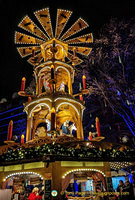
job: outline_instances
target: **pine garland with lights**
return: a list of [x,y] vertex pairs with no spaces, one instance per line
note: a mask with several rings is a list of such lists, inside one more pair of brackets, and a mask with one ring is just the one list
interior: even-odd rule
[[103,149],[96,147],[91,148],[86,146],[78,148],[70,147],[68,147],[68,148],[61,144],[56,144],[50,143],[52,144],[44,144],[41,146],[34,147],[28,148],[21,148],[21,147],[14,149],[9,148],[7,152],[3,153],[0,157],[0,165],[4,165],[10,163],[18,162],[22,163],[26,162],[41,161],[47,156],[49,156],[50,160],[50,161],[63,160],[68,160],[95,161],[124,161],[130,161],[130,162],[135,160],[135,150],[133,149],[123,149],[122,151],[117,149]]

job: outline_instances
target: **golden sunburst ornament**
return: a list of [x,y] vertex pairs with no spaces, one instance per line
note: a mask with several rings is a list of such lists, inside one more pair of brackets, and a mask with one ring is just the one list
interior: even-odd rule
[[44,8],[46,9],[39,10],[34,13],[36,17],[43,29],[42,31],[32,20],[31,20],[29,16],[25,16],[18,26],[26,31],[30,33],[30,35],[19,32],[15,32],[15,43],[21,45],[21,47],[17,47],[18,52],[20,53],[21,57],[28,57],[27,61],[34,66],[36,66],[43,62],[43,58],[45,61],[45,55],[43,55],[42,48],[45,47],[45,43],[53,40],[57,40],[60,46],[60,43],[65,44],[65,48],[67,48],[67,52],[65,56],[66,57],[71,61],[73,60],[74,55],[76,56],[76,60],[75,64],[77,65],[84,61],[83,60],[79,58],[79,54],[88,56],[89,55],[91,51],[91,47],[84,47],[83,44],[86,43],[92,43],[93,41],[93,37],[92,33],[90,33],[76,37],[72,37],[76,34],[89,26],[82,18],[80,18],[65,32],[64,33],[64,29],[69,19],[72,14],[72,11],[65,10],[61,9],[57,9],[57,15],[55,33],[53,36],[53,32],[52,25],[50,15],[49,8]]

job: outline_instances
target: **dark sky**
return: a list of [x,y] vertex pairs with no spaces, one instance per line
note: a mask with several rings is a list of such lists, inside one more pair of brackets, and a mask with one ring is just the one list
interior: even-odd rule
[[14,43],[14,34],[15,30],[18,30],[17,26],[24,16],[27,14],[31,17],[34,22],[34,18],[33,12],[37,10],[48,7],[50,8],[51,16],[55,17],[57,8],[65,9],[73,11],[72,19],[71,22],[76,20],[81,16],[90,26],[87,33],[92,32],[95,39],[98,35],[99,31],[103,24],[107,23],[111,17],[125,18],[129,18],[135,15],[135,0],[126,0],[121,2],[121,0],[110,0],[106,1],[104,0],[100,1],[96,0],[89,1],[85,0],[80,1],[72,0],[47,0],[49,1],[43,0],[38,0],[34,1],[30,0],[25,1],[19,0],[18,1],[14,0],[0,0],[0,45],[1,43],[0,52],[0,101],[3,97],[11,99],[13,93],[20,90],[21,81],[21,77],[25,76],[27,80],[27,85],[31,79],[32,75],[33,67],[24,60],[20,56],[16,49],[16,45]]

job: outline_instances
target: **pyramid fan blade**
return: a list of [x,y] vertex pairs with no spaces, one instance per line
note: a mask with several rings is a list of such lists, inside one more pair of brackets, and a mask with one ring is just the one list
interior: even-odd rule
[[40,30],[28,16],[26,16],[26,18],[25,16],[21,22],[20,22],[18,26],[21,28],[22,28],[39,37],[43,39],[48,40],[48,37]]
[[65,41],[65,43],[70,44],[85,43],[92,43],[93,41],[93,37],[92,33],[91,33],[81,36],[68,40]]
[[69,46],[69,50],[72,50],[72,52],[74,47],[76,51],[76,53],[78,53],[84,55],[89,55],[92,49],[93,48],[85,47],[71,46]]
[[69,28],[65,34],[59,39],[64,40],[69,37],[77,33],[85,28],[89,27],[88,26],[88,24],[81,18],[80,18],[70,27],[72,28]]
[[72,13],[73,12],[65,10],[59,9],[57,9],[57,20],[56,24],[55,37],[58,38],[59,38],[60,35],[67,23]]
[[41,54],[41,53],[38,54],[33,57],[30,57],[28,60],[28,62],[34,66],[35,66],[41,62],[43,58]]
[[20,55],[23,57],[30,55],[31,55],[33,50],[35,51],[33,52],[37,52],[41,50],[40,46],[30,46],[28,47],[18,47],[17,49]]
[[44,29],[48,35],[50,37],[48,38],[53,38],[53,34],[51,22],[50,17],[49,9],[47,8],[37,11],[34,13],[36,17],[41,24]]
[[18,32],[16,32],[15,35],[15,43],[18,44],[42,44],[43,42],[44,41],[31,36]]

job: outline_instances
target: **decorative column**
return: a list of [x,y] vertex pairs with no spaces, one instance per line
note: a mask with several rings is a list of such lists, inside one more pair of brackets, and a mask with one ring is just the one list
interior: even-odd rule
[[28,118],[27,121],[27,127],[26,138],[26,142],[30,140],[31,140],[31,118]]

